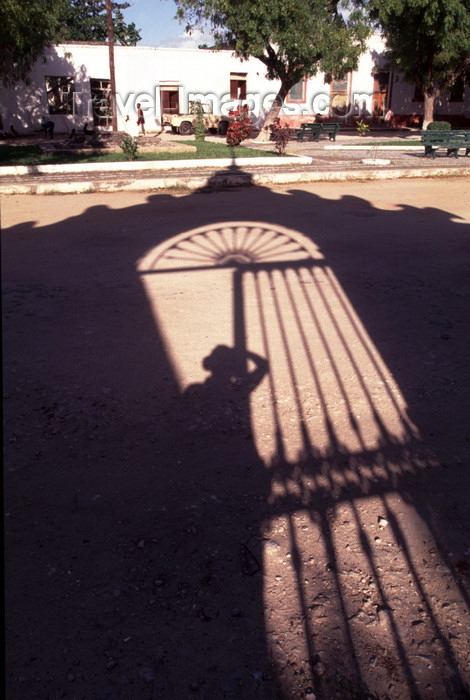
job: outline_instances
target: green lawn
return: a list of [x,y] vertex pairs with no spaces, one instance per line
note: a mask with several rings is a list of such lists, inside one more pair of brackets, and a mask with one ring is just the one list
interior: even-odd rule
[[[3,143],[0,147],[0,166],[61,164],[68,163],[90,163],[127,162],[124,154],[120,152],[104,153],[98,150],[85,153],[43,152],[38,145],[18,146]],[[216,143],[207,141],[199,142],[193,140],[180,142],[196,146],[198,152],[173,153],[167,152],[151,154],[137,154],[137,161],[155,161],[200,159],[258,157],[278,157],[276,152],[248,148],[243,146],[235,147],[230,147],[224,143]]]

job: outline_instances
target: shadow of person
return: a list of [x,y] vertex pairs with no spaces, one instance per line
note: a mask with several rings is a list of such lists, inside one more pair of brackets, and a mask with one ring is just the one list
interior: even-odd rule
[[[174,477],[185,482],[190,497],[186,499],[186,518],[187,538],[179,541],[178,562],[186,562],[185,574],[170,568],[162,575],[170,589],[181,575],[175,591],[176,599],[184,589],[183,612],[190,615],[183,646],[179,636],[170,634],[168,638],[167,659],[171,658],[171,645],[175,644],[174,657],[179,667],[184,662],[187,681],[200,697],[253,697],[274,698],[278,696],[275,676],[266,652],[264,635],[262,575],[262,536],[263,504],[267,503],[270,487],[269,475],[254,446],[250,413],[250,397],[269,372],[268,361],[252,351],[219,344],[202,361],[203,369],[209,373],[204,381],[190,384],[182,394],[177,406],[179,426],[178,446],[172,453],[178,464]],[[186,690],[176,677],[173,688],[174,698]],[[175,630],[183,623],[175,620]]]
[[[219,345],[203,360],[202,367],[210,373],[205,382],[190,385],[183,394],[182,400],[193,414],[199,431],[204,431],[209,429],[217,431],[220,435],[227,436],[233,434],[251,440],[251,425],[249,403],[249,395],[260,383],[268,371],[267,362],[254,352],[240,350],[223,345]],[[248,361],[254,365],[253,369],[248,369]]]

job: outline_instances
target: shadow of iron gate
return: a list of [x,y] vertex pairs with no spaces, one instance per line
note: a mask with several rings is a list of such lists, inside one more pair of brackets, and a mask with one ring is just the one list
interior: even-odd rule
[[[226,434],[226,423],[235,421],[253,436],[253,459],[264,472],[263,505],[259,520],[259,563],[263,574],[264,630],[268,652],[278,669],[286,665],[284,647],[297,648],[300,665],[305,664],[305,677],[320,698],[340,687],[323,674],[331,660],[341,658],[364,692],[374,689],[374,678],[381,674],[416,698],[427,683],[458,683],[459,670],[444,616],[427,590],[431,583],[421,572],[423,538],[432,542],[432,535],[416,510],[407,487],[407,476],[434,465],[419,452],[419,433],[409,418],[401,393],[320,251],[299,232],[258,222],[225,222],[188,231],[149,251],[138,263],[138,271],[178,376],[182,396],[200,396],[188,429],[201,435],[210,429]],[[401,600],[411,592],[420,600],[422,615],[416,637],[430,633],[444,651],[445,664],[430,667],[404,640],[410,623],[408,607]],[[465,595],[444,566],[434,571],[444,586],[453,586],[458,597]],[[221,403],[219,415],[204,412],[208,397]],[[184,342],[176,347],[171,334],[183,324],[186,329]],[[201,306],[198,315],[184,309],[188,295]],[[212,306],[214,295],[228,301],[221,312]],[[270,601],[279,601],[279,586],[283,586],[282,605]]]

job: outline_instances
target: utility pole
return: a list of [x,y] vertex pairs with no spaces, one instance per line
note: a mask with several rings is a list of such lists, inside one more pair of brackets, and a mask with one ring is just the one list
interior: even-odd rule
[[110,78],[111,92],[111,105],[112,127],[113,131],[117,131],[116,90],[115,72],[114,53],[114,33],[113,28],[112,5],[111,0],[106,0],[107,26],[107,35],[109,55]]

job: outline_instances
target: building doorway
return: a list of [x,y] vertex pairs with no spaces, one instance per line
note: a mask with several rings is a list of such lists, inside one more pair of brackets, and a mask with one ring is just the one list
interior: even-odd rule
[[374,75],[372,108],[372,116],[375,121],[383,121],[385,115],[388,108],[389,98],[390,71],[378,70]]
[[109,79],[100,79],[90,78],[90,86],[93,110],[93,125],[96,127],[112,127],[112,112],[111,85]]
[[166,86],[160,88],[160,94],[161,112],[167,114],[179,114],[179,91],[178,86]]

